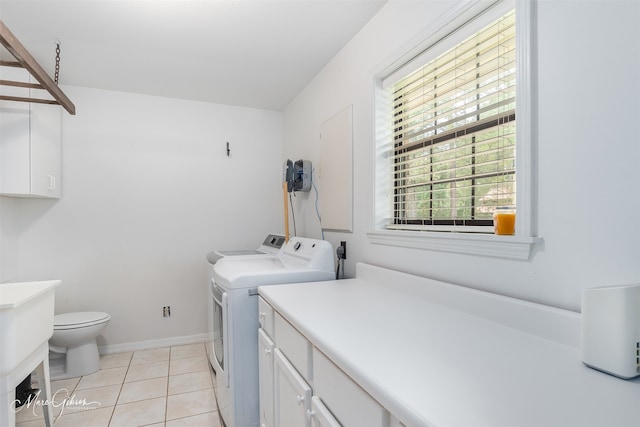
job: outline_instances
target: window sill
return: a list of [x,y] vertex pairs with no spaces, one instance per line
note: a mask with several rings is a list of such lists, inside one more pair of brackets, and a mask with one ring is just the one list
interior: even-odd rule
[[516,260],[528,260],[530,256],[532,247],[536,244],[542,242],[542,238],[521,236],[503,236],[488,234],[455,233],[439,232],[405,231],[376,230],[366,233],[371,243],[377,244],[464,254]]

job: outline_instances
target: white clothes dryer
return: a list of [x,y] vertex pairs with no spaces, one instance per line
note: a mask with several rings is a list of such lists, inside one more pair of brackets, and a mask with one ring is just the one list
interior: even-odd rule
[[224,250],[216,250],[212,251],[207,254],[208,268],[207,293],[208,293],[208,340],[206,346],[206,352],[210,363],[214,367],[213,357],[214,334],[213,327],[214,306],[211,284],[211,280],[213,276],[213,269],[216,262],[225,257],[255,257],[274,256],[283,248],[285,241],[285,236],[277,234],[268,234],[260,246],[254,249]]
[[214,339],[212,364],[216,373],[216,392],[220,413],[227,427],[259,427],[258,333],[258,287],[268,285],[331,280],[335,280],[333,250],[331,244],[322,240],[294,237],[274,256],[253,258],[243,257],[224,257],[214,265],[211,283],[212,302],[214,307],[213,325],[214,331]]

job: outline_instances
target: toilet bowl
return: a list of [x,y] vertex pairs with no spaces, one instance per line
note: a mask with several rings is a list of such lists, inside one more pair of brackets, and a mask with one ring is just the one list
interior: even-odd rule
[[100,370],[100,361],[96,338],[106,327],[111,317],[109,314],[101,312],[75,312],[54,315],[54,332],[49,341],[49,355],[50,375],[52,380],[63,379],[87,375]]

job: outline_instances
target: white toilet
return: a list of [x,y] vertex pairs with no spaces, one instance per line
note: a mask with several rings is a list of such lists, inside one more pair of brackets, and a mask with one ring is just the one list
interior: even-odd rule
[[59,314],[54,316],[54,332],[49,341],[49,353],[50,375],[52,380],[57,380],[87,375],[100,370],[100,361],[96,338],[104,330],[111,318],[109,314],[101,312],[74,312],[72,313]]

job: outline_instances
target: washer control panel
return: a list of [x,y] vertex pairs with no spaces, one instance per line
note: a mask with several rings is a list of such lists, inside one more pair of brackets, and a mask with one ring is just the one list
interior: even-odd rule
[[285,245],[282,251],[282,259],[291,258],[307,263],[309,265],[319,265],[331,264],[331,269],[333,269],[333,250],[331,244],[328,242],[323,240],[311,239],[299,237],[292,237]]

